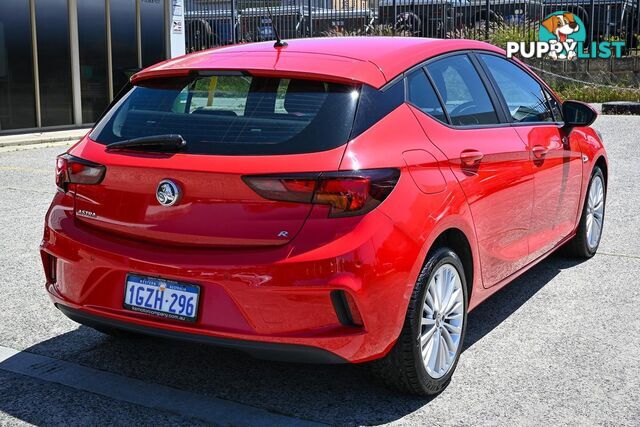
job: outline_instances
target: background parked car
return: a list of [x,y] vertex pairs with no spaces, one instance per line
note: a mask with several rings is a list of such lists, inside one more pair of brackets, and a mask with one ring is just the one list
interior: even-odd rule
[[313,8],[311,12],[311,19],[304,25],[309,34],[320,35],[333,34],[340,33],[345,34],[366,33],[368,29],[377,21],[378,16],[377,11],[367,8],[352,9],[344,11],[340,10],[321,8]]
[[569,3],[561,0],[544,0],[545,14],[560,10],[573,13],[581,19],[585,25],[587,34],[587,41],[601,41],[624,40],[630,48],[637,46],[637,36],[640,31],[640,24],[638,2],[630,0],[573,0]]
[[459,0],[381,0],[379,4],[379,23],[383,25],[390,25],[394,27],[396,31],[401,32],[409,33],[414,36],[431,37],[443,37],[454,28],[455,22],[455,8],[463,3]]
[[185,23],[186,31],[185,35],[189,51],[202,50],[220,45],[229,44],[234,42],[234,30],[237,19],[231,9],[222,9],[206,8],[208,9],[190,10],[185,12]]
[[543,5],[542,0],[468,0],[462,2],[456,6],[456,15],[460,18],[456,21],[467,27],[480,26],[487,20],[490,22],[496,22],[511,25],[523,24],[528,21],[538,21],[542,19]]
[[275,39],[275,28],[277,28],[282,38],[299,38],[310,34],[323,35],[327,33],[365,33],[368,27],[372,25],[376,19],[376,13],[370,9],[361,9],[339,10],[304,6],[300,4],[289,4],[275,7],[260,7],[241,9],[236,10],[207,7],[185,13],[186,25],[186,39],[191,51],[200,50],[236,42],[243,42],[270,40]]
[[250,8],[241,10],[239,14],[240,30],[240,39],[244,41],[255,41],[272,40],[276,38],[275,35],[274,24],[282,38],[296,38],[303,35],[303,22],[305,14],[302,6],[291,5],[293,6],[282,6],[269,8],[265,7]]

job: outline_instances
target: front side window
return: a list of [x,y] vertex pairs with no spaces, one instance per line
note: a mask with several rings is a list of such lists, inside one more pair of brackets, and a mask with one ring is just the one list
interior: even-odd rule
[[554,122],[554,116],[547,98],[540,84],[531,76],[522,69],[508,60],[493,55],[483,54],[479,54],[486,65],[491,75],[495,81],[507,105],[510,114],[514,121],[518,123],[523,122]]
[[486,89],[479,75],[467,55],[455,55],[428,64],[426,68],[434,83],[444,103],[452,125],[480,125],[495,124],[499,122],[497,114]]
[[141,82],[120,99],[96,126],[90,137],[95,141],[104,144],[142,137],[179,133],[188,143],[183,152],[193,154],[245,155],[294,154],[322,151],[335,148],[347,142],[352,129],[360,88],[353,85],[330,83],[315,80],[256,77],[245,75],[221,75],[167,78]]
[[562,113],[562,109],[560,103],[547,91],[545,91],[545,93],[549,102],[552,111],[556,122],[560,122],[563,121]]

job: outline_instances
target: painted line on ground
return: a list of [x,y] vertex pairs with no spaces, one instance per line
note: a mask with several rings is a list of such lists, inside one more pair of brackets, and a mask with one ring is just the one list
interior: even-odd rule
[[107,397],[116,400],[200,420],[218,425],[249,426],[255,425],[316,426],[321,424],[270,412],[266,410],[221,399],[208,397],[158,384],[149,383],[139,380],[61,360],[14,349],[0,345],[0,370],[31,377],[40,380]]

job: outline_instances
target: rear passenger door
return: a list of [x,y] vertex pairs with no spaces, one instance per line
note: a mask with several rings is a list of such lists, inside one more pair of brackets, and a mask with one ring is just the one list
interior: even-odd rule
[[490,287],[518,270],[526,264],[528,253],[528,232],[532,212],[533,186],[532,167],[527,146],[508,123],[496,97],[478,72],[478,62],[470,55],[463,53],[442,57],[428,62],[424,68],[420,68],[407,75],[408,102],[413,105],[417,117],[429,139],[444,153],[467,198],[475,224],[484,287]]
[[522,68],[511,61],[493,54],[483,53],[478,55],[508,112],[508,117],[517,133],[528,147],[534,172],[534,197],[529,244],[531,261],[547,252],[573,231],[576,224],[580,201],[582,174],[581,150],[577,138],[569,138],[561,128],[562,121],[559,105],[555,99],[538,81]]

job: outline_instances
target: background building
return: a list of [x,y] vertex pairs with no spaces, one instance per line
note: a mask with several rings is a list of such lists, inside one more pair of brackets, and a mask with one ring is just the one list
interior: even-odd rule
[[[0,134],[35,128],[65,127],[93,123],[135,70],[152,64],[171,56],[171,45],[184,47],[182,16],[182,0],[0,0]],[[172,43],[172,34],[182,35],[182,42]]]

